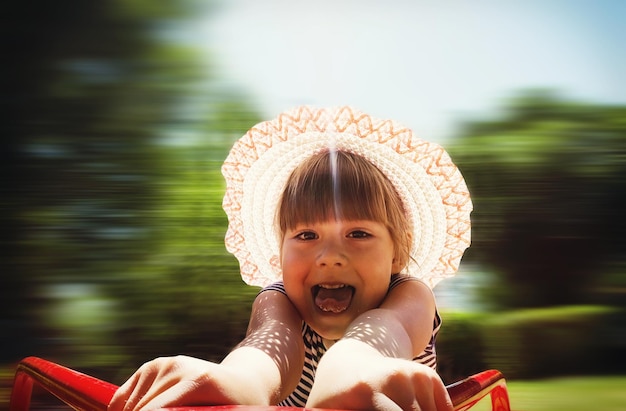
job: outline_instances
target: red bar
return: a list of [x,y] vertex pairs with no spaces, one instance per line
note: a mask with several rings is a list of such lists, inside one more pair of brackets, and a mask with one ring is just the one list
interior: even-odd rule
[[[76,410],[93,411],[106,411],[107,406],[118,387],[115,385],[46,360],[35,357],[27,357],[20,362],[16,371],[10,402],[9,411],[28,411],[34,382]],[[450,385],[447,388],[456,411],[464,411],[470,408],[487,395],[491,395],[492,411],[510,411],[510,405],[505,381],[501,373],[496,370],[487,370]],[[181,407],[168,408],[169,411],[231,411],[235,410],[246,411],[297,411],[302,409],[290,407],[256,406],[244,406],[233,405],[229,406]]]

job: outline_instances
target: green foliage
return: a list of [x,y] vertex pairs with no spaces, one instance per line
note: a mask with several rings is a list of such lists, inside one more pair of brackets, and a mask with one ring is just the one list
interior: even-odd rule
[[600,274],[624,266],[625,244],[623,233],[626,228],[620,215],[626,204],[626,107],[594,105],[572,102],[550,93],[530,92],[513,100],[499,119],[466,124],[455,145],[450,147],[451,154],[465,176],[474,200],[473,227],[473,244],[466,257],[498,272],[509,293],[500,293],[497,303],[505,307],[527,307],[586,302],[593,298],[591,291],[597,285],[610,286]]
[[1,103],[6,120],[3,124],[2,172],[8,178],[3,185],[0,241],[2,245],[0,299],[1,318],[0,361],[13,361],[27,355],[51,356],[79,366],[134,364],[155,353],[190,352],[217,355],[241,335],[253,291],[243,286],[238,276],[237,262],[223,250],[223,235],[227,223],[219,205],[223,188],[218,166],[236,134],[241,134],[258,119],[238,95],[218,86],[207,66],[180,35],[185,24],[204,4],[194,1],[95,1],[60,0],[55,2],[11,3],[6,7],[3,29],[7,40],[5,78],[9,79]]
[[221,205],[225,184],[219,170],[221,163],[211,160],[212,143],[201,146],[167,147],[169,162],[167,167],[169,174],[161,179],[160,199],[153,211],[153,231],[159,245],[153,251],[152,257],[138,270],[133,270],[113,284],[109,292],[122,305],[118,322],[120,330],[116,337],[117,343],[123,345],[131,358],[130,368],[157,356],[183,354],[219,360],[244,336],[252,300],[259,290],[245,285],[240,278],[238,264],[234,257],[226,252],[224,242],[227,221]]
[[481,370],[494,368],[502,371],[507,378],[514,379],[586,374],[623,373],[625,369],[614,361],[626,352],[623,336],[626,331],[623,310],[606,306],[565,306],[551,308],[518,310],[504,313],[474,314],[443,313],[444,325],[438,339],[439,372],[447,382],[451,382]]
[[442,314],[443,324],[437,339],[438,371],[446,383],[451,383],[486,369],[484,358],[482,335],[482,326],[485,320],[485,314],[471,313],[447,312]]

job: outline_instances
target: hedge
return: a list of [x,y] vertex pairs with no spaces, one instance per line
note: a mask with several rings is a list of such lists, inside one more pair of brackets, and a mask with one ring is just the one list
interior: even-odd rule
[[626,371],[618,362],[626,352],[626,311],[622,308],[603,306],[565,306],[553,308],[531,309],[500,313],[468,313],[442,312],[443,324],[437,341],[438,369],[445,382],[451,382],[484,369],[496,368],[503,372],[507,378],[523,379],[563,375],[617,373]]

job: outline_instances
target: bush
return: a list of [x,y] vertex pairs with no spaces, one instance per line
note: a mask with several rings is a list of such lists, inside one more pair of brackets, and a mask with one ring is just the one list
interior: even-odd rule
[[624,314],[622,309],[603,306],[567,306],[543,309],[529,309],[497,314],[469,314],[448,313],[444,315],[444,322],[438,343],[439,372],[447,383],[484,369],[495,368],[503,372],[507,378],[535,378],[560,375],[591,374],[622,371],[614,360],[626,352]]
[[485,314],[467,313],[451,313],[442,313],[443,321],[442,327],[437,338],[437,350],[438,372],[446,383],[454,382],[477,372],[484,370],[486,366],[483,359],[483,349],[481,325],[485,320]]

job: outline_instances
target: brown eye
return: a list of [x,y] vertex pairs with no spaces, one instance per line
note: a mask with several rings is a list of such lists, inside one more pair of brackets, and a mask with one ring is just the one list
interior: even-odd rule
[[371,236],[370,234],[364,231],[360,230],[357,230],[350,232],[348,235],[349,238],[361,239],[366,238]]
[[304,231],[299,233],[293,238],[295,238],[302,241],[307,241],[314,240],[318,238],[317,234],[311,231]]

